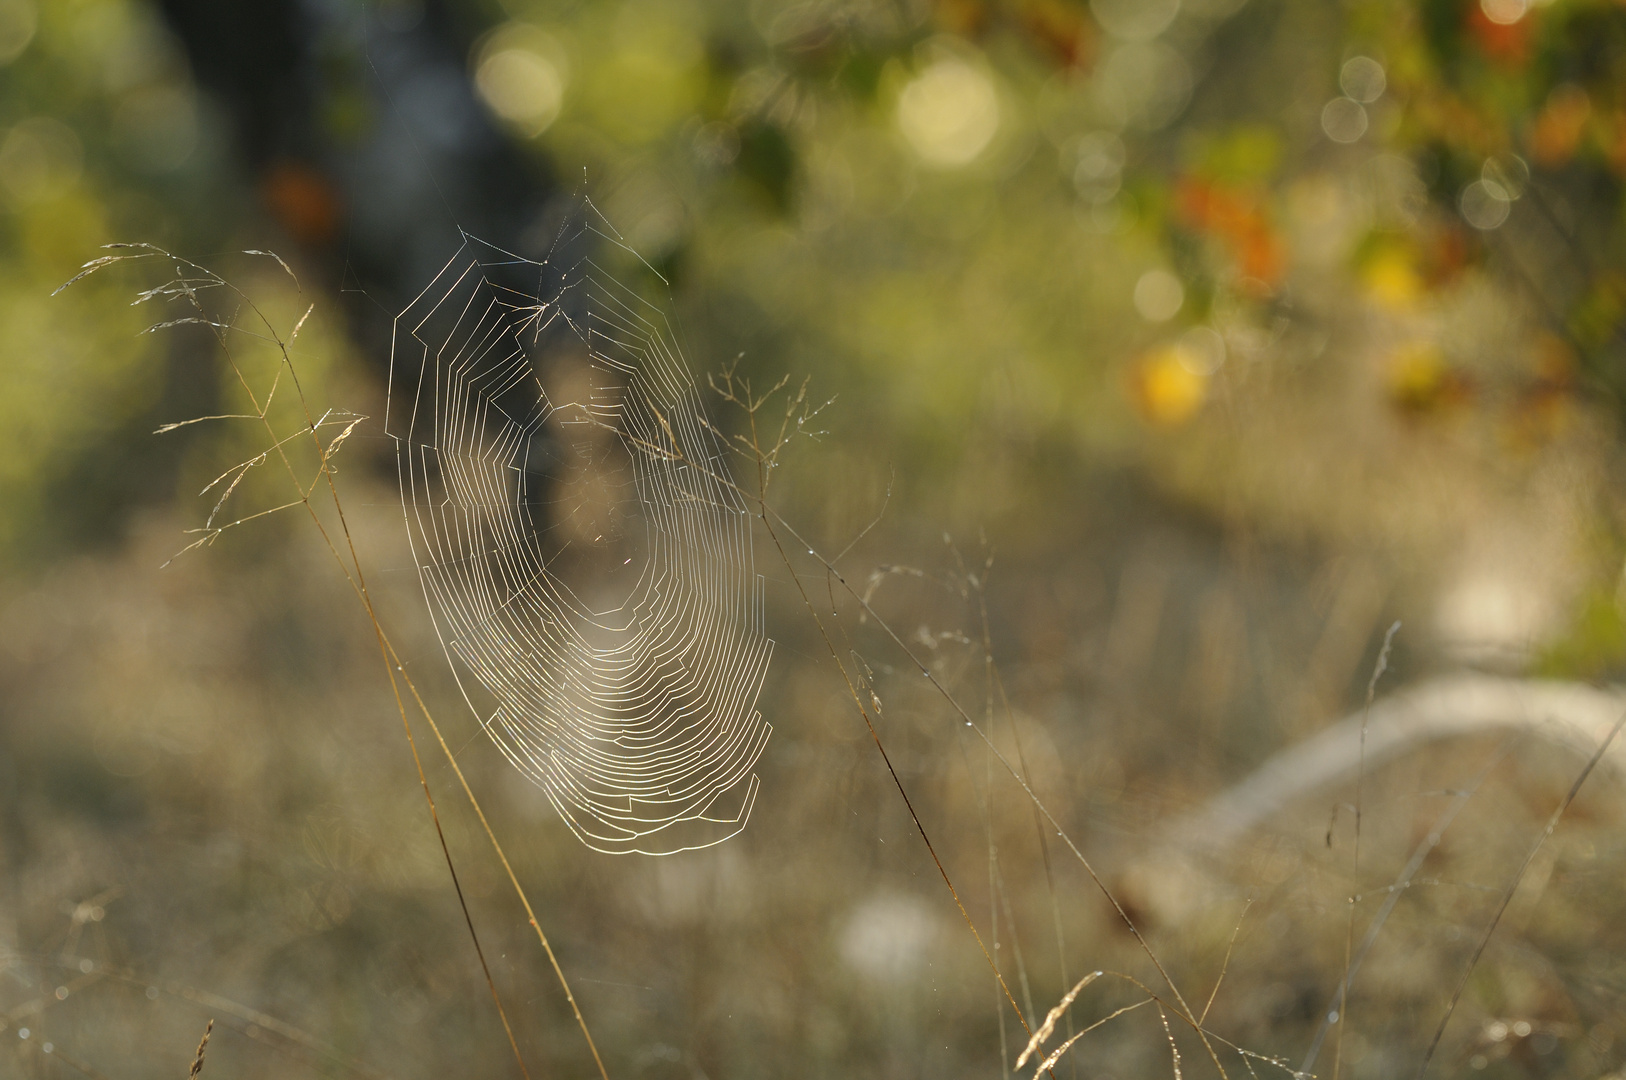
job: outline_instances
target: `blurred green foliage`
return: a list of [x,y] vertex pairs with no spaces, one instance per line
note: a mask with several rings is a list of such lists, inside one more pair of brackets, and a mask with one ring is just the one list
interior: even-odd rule
[[0,554],[11,565],[116,533],[127,506],[170,498],[174,459],[147,436],[167,409],[186,415],[208,404],[215,373],[208,366],[176,360],[172,343],[139,334],[148,324],[119,289],[96,282],[53,299],[52,292],[103,244],[134,239],[211,247],[232,228],[231,217],[245,202],[220,175],[224,149],[188,76],[187,65],[153,9],[144,4],[97,0],[43,5],[13,0],[6,10],[19,27],[0,93],[0,305],[4,305],[0,407]]

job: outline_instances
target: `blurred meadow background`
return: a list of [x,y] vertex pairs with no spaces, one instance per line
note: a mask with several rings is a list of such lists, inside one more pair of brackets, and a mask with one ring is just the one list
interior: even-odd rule
[[[107,242],[157,243],[226,275],[286,333],[312,303],[294,354],[315,405],[365,414],[336,475],[384,623],[437,715],[554,944],[611,1077],[1010,1077],[1027,1033],[1085,972],[1121,972],[1174,999],[1113,905],[952,707],[816,561],[758,546],[775,654],[758,706],[772,727],[751,824],[722,846],[658,859],[588,852],[483,734],[452,682],[411,565],[383,409],[393,321],[470,233],[533,259],[546,254],[569,198],[585,193],[670,285],[670,309],[697,381],[731,363],[760,390],[786,376],[826,408],[784,455],[769,500],[826,554],[1025,775],[1215,1038],[1212,1058],[1191,1025],[1140,1006],[1082,1037],[1054,1069],[1071,1080],[1257,1075],[1618,1077],[1626,1060],[1626,750],[1615,744],[1566,802],[1626,701],[1610,682],[1626,671],[1626,5],[1589,0],[0,0],[0,1077],[180,1077],[213,1017],[204,1077],[507,1077],[519,1075],[452,888],[366,619],[307,519],[273,514],[174,560],[215,503],[199,489],[262,446],[241,424],[159,425],[245,409],[211,336],[200,326],[143,334],[163,313],[128,301],[168,275],[132,262],[51,294]],[[531,1076],[597,1075],[566,1001],[443,756],[423,759],[477,931]],[[791,576],[812,594],[938,856],[1015,1000],[1008,1003],[934,864]],[[1083,989],[1046,1048],[1146,994],[1110,975]],[[233,497],[248,511],[283,498],[255,471]],[[737,432],[740,413],[711,398],[713,421]]]

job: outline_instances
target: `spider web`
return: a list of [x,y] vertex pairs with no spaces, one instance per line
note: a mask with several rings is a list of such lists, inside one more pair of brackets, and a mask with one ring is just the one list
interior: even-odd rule
[[591,203],[583,201],[543,261],[528,260],[470,237],[395,323],[385,424],[396,445],[402,502],[411,547],[437,634],[469,706],[506,758],[540,787],[569,828],[589,847],[603,852],[665,854],[719,843],[745,827],[760,784],[752,770],[772,730],[755,708],[773,647],[764,630],[762,580],[754,571],[749,512],[731,481],[722,438],[710,424],[664,311],[594,261],[600,251],[631,254]]

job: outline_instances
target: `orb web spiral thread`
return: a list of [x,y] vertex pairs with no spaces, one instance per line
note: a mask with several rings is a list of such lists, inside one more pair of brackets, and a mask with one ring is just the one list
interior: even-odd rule
[[756,709],[772,646],[764,628],[762,579],[754,571],[749,507],[731,482],[724,442],[709,422],[664,310],[594,261],[596,250],[626,250],[588,203],[543,261],[526,260],[470,238],[396,321],[385,428],[395,441],[404,515],[414,557],[434,625],[469,705],[506,758],[540,787],[572,832],[596,851],[662,854],[718,843],[744,828],[760,785],[752,770],[772,730]]

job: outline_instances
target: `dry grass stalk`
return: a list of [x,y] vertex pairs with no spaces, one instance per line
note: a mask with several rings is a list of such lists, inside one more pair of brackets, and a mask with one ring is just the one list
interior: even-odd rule
[[[1028,1059],[1037,1052],[1053,1033],[1057,1023],[1082,990],[1100,976],[1102,972],[1098,970],[1086,975],[1050,1010],[1040,1028],[1034,1032],[1026,1047],[1017,1060],[1016,1067],[1021,1069]],[[1041,1067],[1041,1072],[1046,1071]]]
[[1174,1080],[1182,1080],[1181,1059],[1179,1050],[1168,1021],[1167,1015],[1160,1004],[1158,1008],[1159,1017],[1165,1032],[1171,1052],[1173,1076]]
[[1037,1068],[1034,1074],[1034,1080],[1053,1068],[1068,1050],[1085,1035],[1124,1014],[1157,1000],[1149,997],[1129,1005],[1121,1007],[1107,1016],[1084,1028],[1057,1047]]
[[215,1021],[212,1017],[207,1023],[205,1032],[198,1046],[195,1058],[189,1073],[189,1080],[197,1077],[201,1072],[204,1062],[206,1048],[212,1033],[212,1029]]
[[[315,417],[297,373],[291,348],[312,309],[307,309],[285,340],[255,302],[224,278],[202,266],[149,244],[110,244],[107,249],[131,249],[136,253],[105,256],[85,264],[78,274],[55,291],[59,292],[93,272],[126,260],[157,257],[172,263],[177,276],[166,284],[139,294],[137,303],[156,297],[184,302],[198,312],[198,317],[158,323],[147,332],[184,323],[209,325],[229,369],[253,406],[252,418],[259,421],[271,443],[262,456],[268,461],[273,452],[295,488],[298,498],[220,526],[213,525],[214,511],[198,539],[174,557],[212,543],[227,530],[281,511],[303,507],[369,619],[429,810],[486,981],[520,1071],[530,1077],[475,930],[421,761],[402,692],[403,685],[436,738],[524,908],[590,1050],[602,1080],[609,1080],[606,1068],[554,952],[509,861],[443,735],[378,618],[335,481],[332,457],[356,425],[351,424],[339,438],[323,445],[320,432],[328,420]],[[230,343],[230,334],[241,330],[235,317],[227,324],[209,318],[199,296],[203,290],[219,288],[234,296],[261,326],[281,357],[276,374],[263,396],[256,391]],[[306,484],[288,453],[293,437],[278,437],[270,419],[271,403],[286,370],[303,420],[301,431],[310,433],[317,459],[315,476]],[[317,513],[317,492],[325,486],[340,530],[335,536]],[[279,256],[271,255],[292,278],[292,272]],[[246,254],[269,255],[256,249]]]

